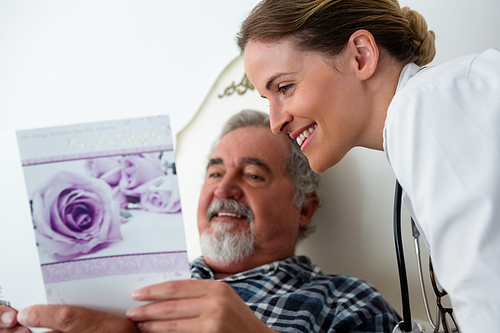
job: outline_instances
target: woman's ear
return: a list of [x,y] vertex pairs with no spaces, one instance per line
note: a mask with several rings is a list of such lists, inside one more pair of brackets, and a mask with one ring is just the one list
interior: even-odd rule
[[357,75],[361,80],[367,80],[373,75],[377,67],[379,56],[379,49],[372,34],[366,30],[358,30],[352,34],[348,42],[347,49],[352,62],[354,64]]

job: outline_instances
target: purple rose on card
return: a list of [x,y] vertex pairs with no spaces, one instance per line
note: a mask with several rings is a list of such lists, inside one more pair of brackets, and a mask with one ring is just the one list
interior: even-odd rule
[[85,168],[87,169],[91,177],[99,178],[105,181],[113,187],[117,185],[121,178],[121,172],[122,166],[120,157],[103,157],[101,158],[96,158],[87,160],[85,164]]
[[164,168],[160,160],[156,154],[138,154],[126,156],[122,159],[121,178],[119,184],[120,189],[123,191],[132,190],[150,180],[165,174]]
[[148,182],[136,188],[128,193],[130,196],[139,197],[138,208],[140,209],[149,211],[155,213],[179,213],[181,210],[180,200],[178,186],[176,176],[172,175],[164,175],[151,180]]
[[120,229],[119,204],[113,200],[111,187],[105,182],[99,179],[90,178],[65,171],[60,171],[43,185],[33,196],[32,206],[37,242],[49,255],[74,256],[86,254],[96,249],[101,245],[122,240]]

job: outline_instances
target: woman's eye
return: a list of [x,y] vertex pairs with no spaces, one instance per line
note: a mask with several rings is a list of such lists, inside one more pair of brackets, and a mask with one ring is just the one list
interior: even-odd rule
[[278,88],[278,91],[282,93],[286,93],[291,87],[293,85],[289,84],[291,85],[285,85],[281,87]]

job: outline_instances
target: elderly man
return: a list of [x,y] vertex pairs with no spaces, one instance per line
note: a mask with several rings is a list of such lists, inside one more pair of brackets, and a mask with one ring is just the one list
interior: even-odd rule
[[[211,155],[199,201],[198,214],[198,225],[203,256],[191,264],[192,280],[167,282],[135,291],[131,296],[136,300],[153,302],[147,305],[131,309],[127,313],[127,319],[104,313],[68,306],[35,306],[19,313],[18,320],[25,325],[48,327],[64,332],[138,332],[132,323],[142,332],[383,332],[390,332],[400,319],[396,313],[370,285],[354,277],[325,275],[304,256],[295,257],[295,247],[298,240],[308,232],[310,222],[318,205],[317,189],[320,177],[313,173],[299,149],[288,137],[271,134],[268,115],[255,111],[242,111],[228,121],[218,142]],[[7,311],[2,314],[7,317],[5,326],[16,324]],[[25,329],[18,327],[0,330],[0,333],[12,332],[16,329]]]

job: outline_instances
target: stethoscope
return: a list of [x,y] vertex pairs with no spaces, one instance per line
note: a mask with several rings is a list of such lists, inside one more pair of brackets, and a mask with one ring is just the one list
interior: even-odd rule
[[[393,216],[394,226],[394,233],[397,259],[401,292],[403,315],[403,320],[394,328],[393,333],[420,333],[422,332],[417,324],[411,320],[410,302],[409,295],[408,284],[404,254],[401,230],[401,205],[403,189],[396,179]],[[420,234],[414,223],[413,219],[411,219],[412,229],[415,245],[415,249],[417,257],[417,262],[421,288],[427,317],[431,326],[434,331],[433,333],[438,332],[439,324],[439,316],[437,316],[436,322],[433,322],[430,312],[427,300],[423,279],[420,257],[420,251],[418,238]],[[423,66],[417,73],[425,69],[427,66]]]
[[[401,215],[402,187],[396,179],[395,195],[394,198],[394,210],[393,214],[395,243],[401,291],[402,304],[403,320],[394,328],[393,333],[420,333],[422,332],[420,328],[411,318],[410,303],[405,261],[403,247],[401,228]],[[415,251],[417,258],[417,266],[419,274],[420,285],[423,297],[427,318],[433,330],[433,333],[439,332],[440,320],[439,314],[436,314],[436,322],[433,321],[431,317],[424,284],[420,256],[419,238],[420,234],[412,218],[412,230],[414,241]]]
[[398,181],[396,182],[394,201],[394,210],[393,214],[395,243],[398,266],[402,303],[403,320],[394,328],[393,333],[421,333],[421,331],[417,324],[411,320],[410,300],[409,297],[408,281],[406,273],[406,268],[403,247],[401,229],[401,214],[402,188]]
[[[401,230],[401,205],[403,189],[396,179],[393,216],[394,226],[394,233],[397,259],[401,292],[403,315],[403,320],[394,328],[393,333],[423,333],[419,327],[415,322],[411,320],[410,302],[409,295],[408,284],[404,254]],[[436,314],[436,322],[433,321],[431,317],[426,295],[421,264],[420,255],[419,238],[420,234],[412,218],[411,219],[415,250],[417,258],[417,263],[421,290],[427,317],[434,333],[438,333],[440,324],[440,316]],[[425,65],[417,73],[427,68]]]

